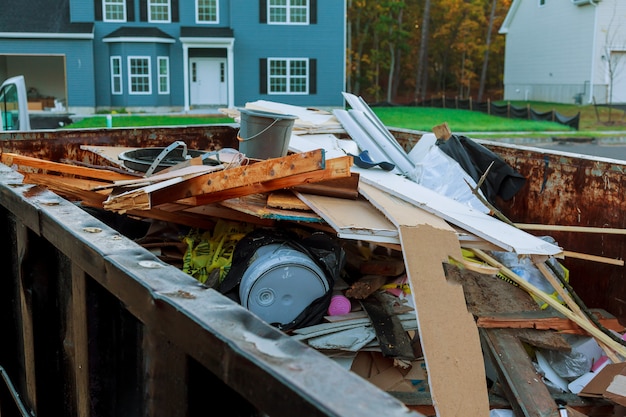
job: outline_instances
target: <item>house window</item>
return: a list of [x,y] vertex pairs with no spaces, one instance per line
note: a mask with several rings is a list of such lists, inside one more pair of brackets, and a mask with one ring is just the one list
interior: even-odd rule
[[169,57],[158,57],[158,94],[169,94]]
[[268,94],[308,94],[308,59],[277,59],[268,59]]
[[129,79],[129,90],[130,94],[151,94],[151,84],[150,61],[150,57],[128,57]]
[[103,0],[104,19],[102,20],[109,22],[126,22],[126,0]]
[[268,15],[268,23],[273,24],[309,24],[308,1],[310,0],[269,0]]
[[117,56],[113,56],[115,57],[111,57],[111,84],[112,94],[122,94],[123,90],[122,83],[122,78],[121,57]]
[[218,4],[217,0],[196,0],[196,23],[218,23]]
[[148,0],[149,22],[171,22],[170,13],[170,0]]

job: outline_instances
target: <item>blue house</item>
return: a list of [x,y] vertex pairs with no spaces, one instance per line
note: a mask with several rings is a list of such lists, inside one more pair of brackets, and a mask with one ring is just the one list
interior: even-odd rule
[[74,113],[92,113],[100,110],[119,109],[152,112],[185,111],[206,107],[237,107],[251,101],[266,100],[301,106],[342,106],[345,87],[346,15],[346,0],[5,0],[0,15],[0,80],[17,75],[24,75],[33,109],[61,108]]

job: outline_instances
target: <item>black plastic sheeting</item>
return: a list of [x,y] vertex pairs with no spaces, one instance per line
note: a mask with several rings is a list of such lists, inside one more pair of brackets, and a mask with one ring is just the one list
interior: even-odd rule
[[484,181],[480,188],[485,197],[492,205],[496,206],[496,195],[508,202],[524,186],[526,178],[504,161],[501,157],[482,145],[464,136],[452,135],[448,140],[437,140],[437,146],[445,153],[458,162],[477,184],[483,175],[489,169]]
[[[409,105],[416,106],[442,108],[447,108],[478,111],[496,116],[511,118],[532,120],[539,121],[550,121],[565,125],[578,130],[580,121],[580,112],[572,117],[565,116],[553,110],[546,112],[539,112],[529,107],[518,107],[508,104],[497,105],[489,101],[485,102],[477,102],[470,99],[462,99],[442,97],[435,97],[417,103],[413,103]],[[377,103],[369,105],[372,107],[393,106],[391,103]]]

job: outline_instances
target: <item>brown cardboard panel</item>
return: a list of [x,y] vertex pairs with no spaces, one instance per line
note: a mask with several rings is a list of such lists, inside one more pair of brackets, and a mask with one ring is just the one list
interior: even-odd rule
[[617,404],[626,406],[626,363],[619,363],[615,364],[610,364],[606,366],[577,394],[584,397],[605,398]]

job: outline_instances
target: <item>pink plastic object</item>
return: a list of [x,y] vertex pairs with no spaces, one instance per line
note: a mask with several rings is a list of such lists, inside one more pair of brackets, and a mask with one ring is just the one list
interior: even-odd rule
[[344,315],[350,313],[351,309],[351,304],[350,300],[346,297],[342,295],[333,295],[331,298],[330,304],[328,308],[328,314],[331,316]]

